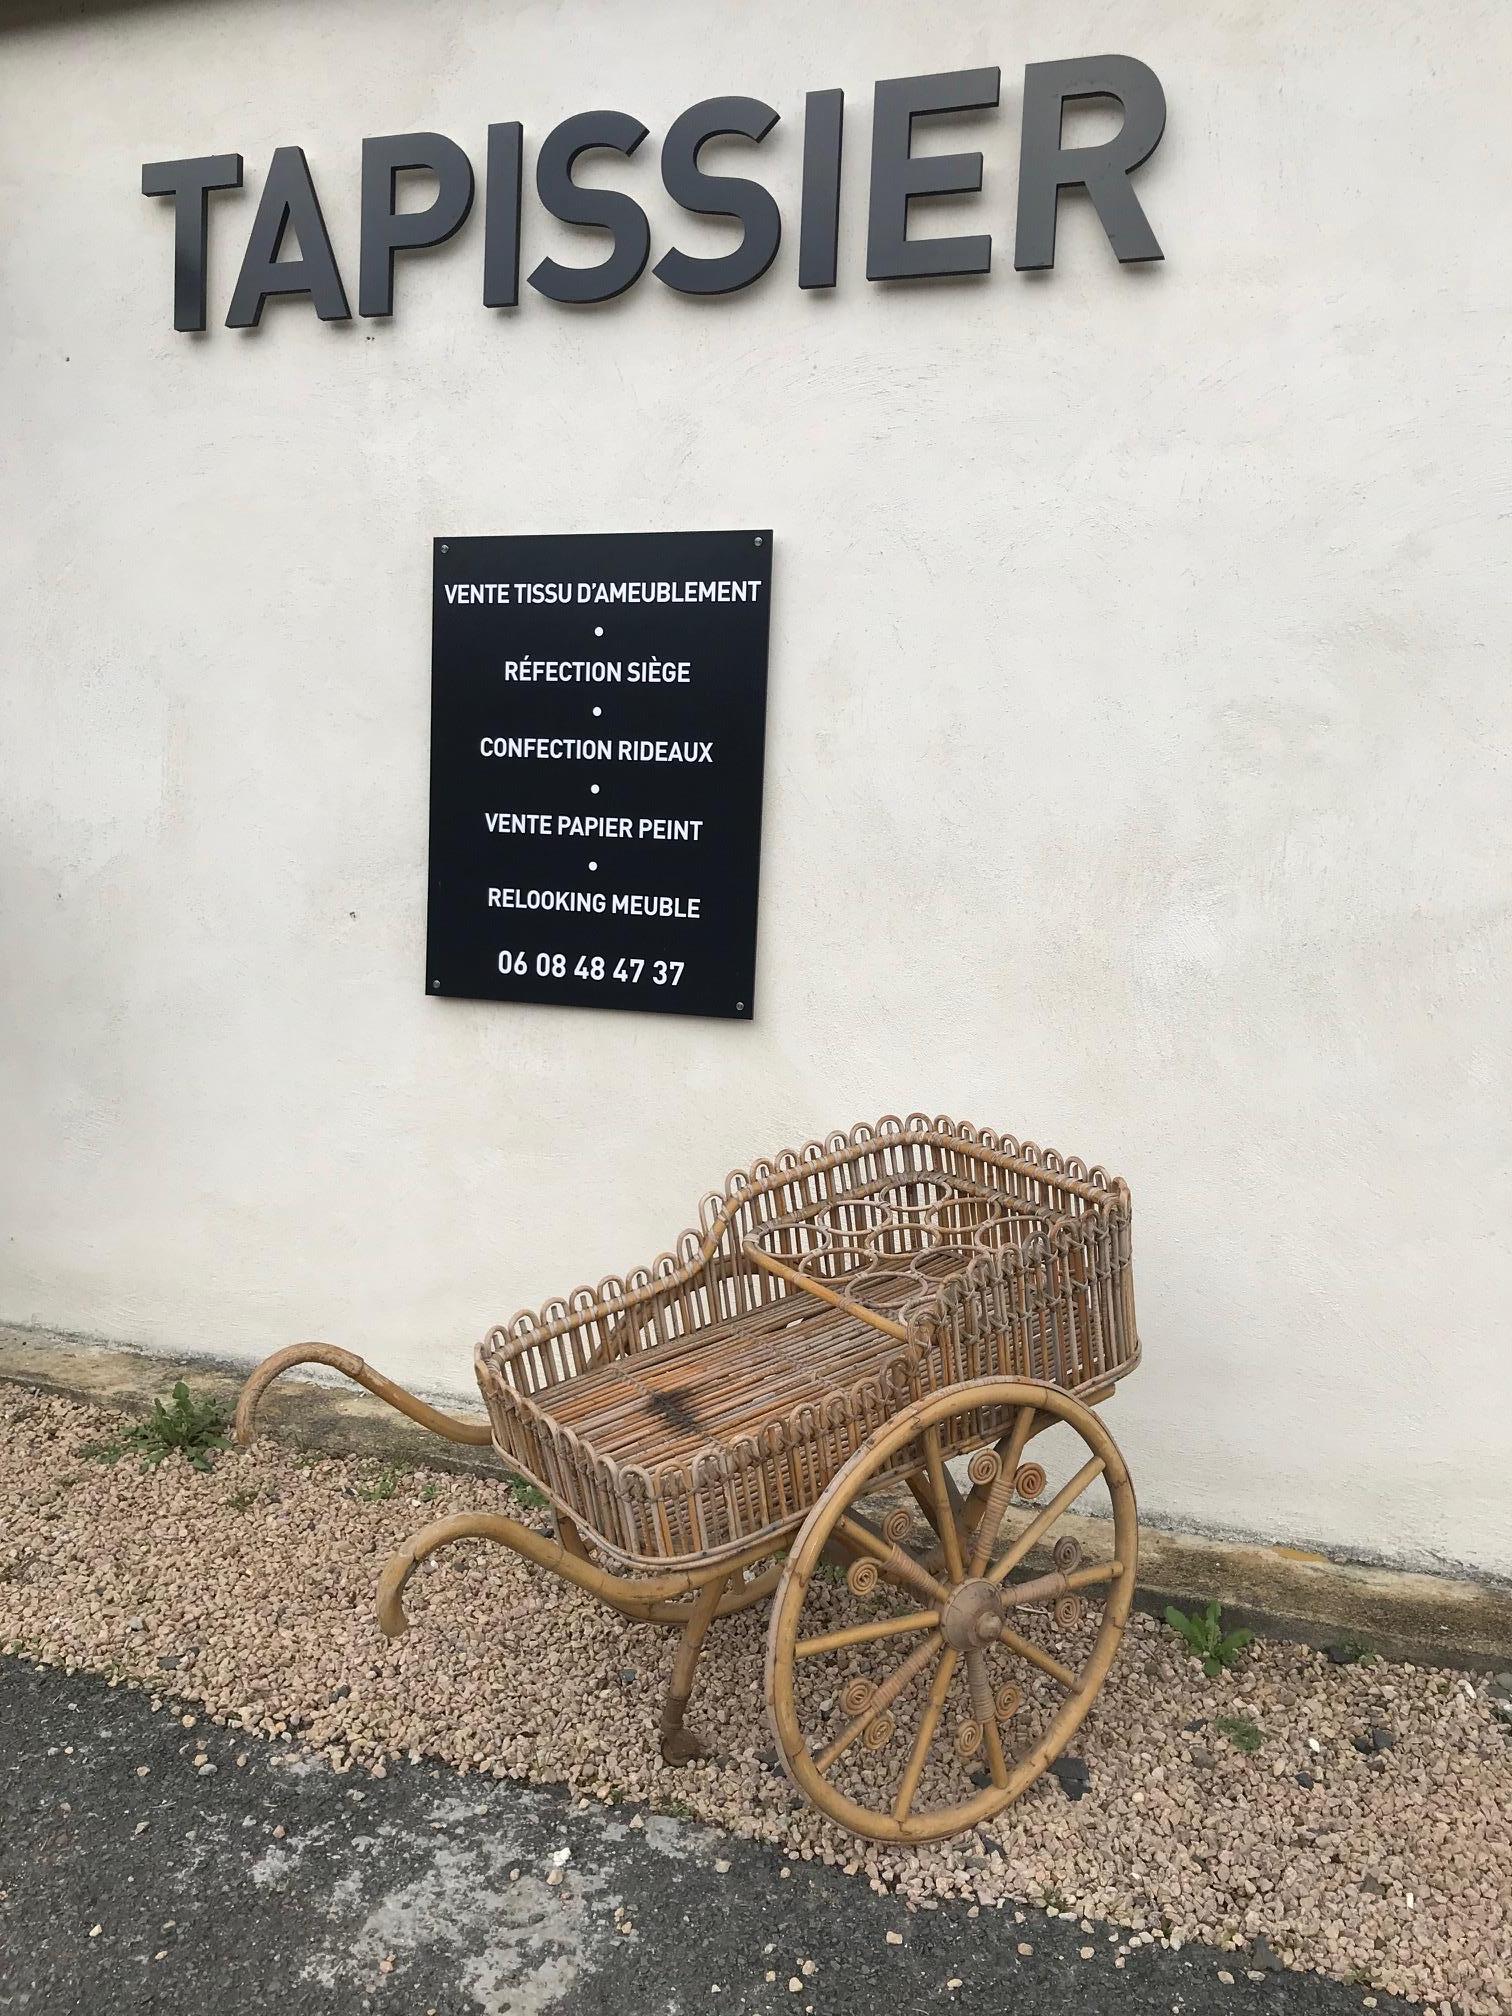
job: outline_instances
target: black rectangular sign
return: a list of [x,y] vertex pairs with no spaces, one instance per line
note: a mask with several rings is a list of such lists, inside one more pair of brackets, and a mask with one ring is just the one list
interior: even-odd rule
[[770,531],[451,538],[434,542],[430,829],[427,988],[434,995],[619,1008],[749,1019],[753,1008],[772,542]]

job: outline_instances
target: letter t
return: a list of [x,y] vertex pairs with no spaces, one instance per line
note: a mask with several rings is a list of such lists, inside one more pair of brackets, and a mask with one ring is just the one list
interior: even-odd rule
[[175,202],[175,257],[174,326],[177,331],[201,332],[206,328],[207,261],[209,192],[213,189],[240,188],[243,180],[243,162],[239,153],[142,164],[142,194],[153,197],[172,196]]

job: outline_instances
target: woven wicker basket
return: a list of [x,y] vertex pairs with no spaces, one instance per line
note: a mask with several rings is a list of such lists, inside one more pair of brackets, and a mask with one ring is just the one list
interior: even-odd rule
[[[866,1125],[759,1161],[704,1199],[696,1228],[649,1266],[571,1294],[491,1330],[476,1351],[477,1372],[498,1451],[613,1557],[637,1567],[720,1558],[791,1531],[866,1437],[911,1401],[966,1380],[987,1376],[1035,1378],[1074,1392],[1105,1387],[1137,1363],[1127,1186],[1096,1168],[970,1125],[918,1115]],[[961,1450],[1000,1432],[1002,1421],[963,1415],[950,1444]]]

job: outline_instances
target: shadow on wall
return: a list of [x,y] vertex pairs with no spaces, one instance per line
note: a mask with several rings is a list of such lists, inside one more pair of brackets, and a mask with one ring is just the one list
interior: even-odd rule
[[53,26],[73,21],[86,21],[126,13],[151,11],[160,15],[172,9],[187,12],[204,10],[193,0],[0,0],[0,32],[9,29],[44,25]]

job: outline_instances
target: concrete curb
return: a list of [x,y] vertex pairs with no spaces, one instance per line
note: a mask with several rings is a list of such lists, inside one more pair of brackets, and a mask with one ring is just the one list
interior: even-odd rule
[[[1353,1648],[1415,1663],[1512,1670],[1512,1590],[1490,1582],[1341,1561],[1299,1550],[1141,1527],[1138,1605],[1159,1615],[1169,1603],[1187,1610],[1217,1598],[1229,1623],[1243,1623],[1268,1635],[1325,1648]],[[127,1412],[144,1412],[182,1376],[198,1395],[233,1405],[249,1367],[229,1360],[162,1356],[51,1333],[0,1326],[0,1379]],[[412,1424],[360,1389],[338,1379],[285,1379],[270,1390],[259,1413],[259,1430],[286,1441],[342,1455],[361,1454],[408,1466],[489,1473],[498,1467],[490,1450],[447,1443]],[[437,1400],[452,1413],[464,1411],[453,1395]],[[1083,1521],[1093,1542],[1098,1521]]]

